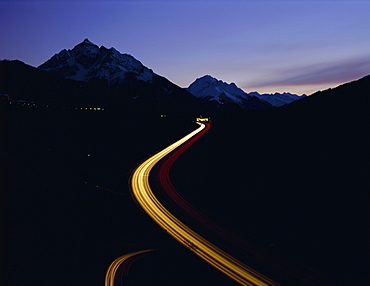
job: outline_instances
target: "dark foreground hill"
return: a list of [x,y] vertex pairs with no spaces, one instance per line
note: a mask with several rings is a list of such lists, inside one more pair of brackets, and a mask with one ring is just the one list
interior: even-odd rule
[[[214,236],[228,250],[262,272],[270,274],[283,285],[368,285],[368,226],[367,222],[369,153],[367,131],[369,124],[369,77],[358,81],[316,95],[282,108],[245,113],[238,109],[226,110],[213,118],[213,127],[175,163],[171,174],[174,184],[184,197],[223,226],[242,237],[248,247],[239,249],[234,240],[228,244]],[[131,197],[128,186],[129,173],[139,161],[176,140],[196,127],[191,121],[180,118],[162,117],[158,114],[142,113],[137,117],[118,108],[99,112],[81,110],[25,106],[0,99],[1,149],[1,270],[0,285],[103,285],[106,268],[117,257],[129,252],[150,248],[159,249],[154,253],[135,262],[124,282],[131,285],[232,285],[235,284],[176,243],[162,231],[140,210]]]
[[182,189],[185,197],[219,222],[242,236],[246,241],[255,246],[244,251],[246,260],[253,260],[259,248],[283,260],[276,262],[256,259],[255,266],[262,269],[271,262],[282,276],[283,285],[368,285],[367,269],[369,265],[368,254],[368,191],[370,184],[368,175],[370,159],[368,129],[370,125],[370,76],[330,90],[320,92],[282,108],[243,114],[233,110],[213,119],[214,126],[203,139],[176,162],[172,173],[178,189]]
[[[193,285],[204,285],[209,279],[201,272],[210,270],[161,231],[140,209],[131,196],[128,185],[129,173],[140,161],[191,131],[194,127],[192,122],[171,122],[168,118],[139,116],[135,118],[127,118],[124,114],[116,113],[23,106],[0,99],[1,149],[1,218],[0,223],[1,257],[0,262],[1,266],[0,285],[103,285],[105,272],[110,263],[121,255],[134,251],[151,248],[159,250],[148,257],[149,265],[137,263],[130,269],[130,276],[122,282],[128,284],[127,279],[144,278],[143,274],[135,275],[131,271],[145,274],[144,286],[149,281],[161,285],[171,285],[177,278]],[[203,275],[195,283],[191,282],[198,273]]]

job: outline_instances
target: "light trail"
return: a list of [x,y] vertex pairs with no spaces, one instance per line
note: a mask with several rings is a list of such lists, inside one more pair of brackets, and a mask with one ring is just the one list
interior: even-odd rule
[[111,263],[106,272],[105,281],[105,286],[114,286],[114,282],[116,274],[117,271],[121,264],[126,261],[134,257],[135,256],[146,253],[154,250],[152,249],[148,249],[150,250],[143,250],[123,255],[119,257]]
[[199,235],[183,223],[173,215],[160,203],[151,190],[149,182],[149,175],[151,170],[160,160],[204,129],[207,125],[197,122],[200,127],[151,157],[138,166],[133,173],[131,177],[131,189],[134,197],[147,214],[161,227],[179,242],[191,250],[200,257],[214,267],[241,285],[254,286],[273,286],[280,285],[266,277],[239,261],[214,245]]

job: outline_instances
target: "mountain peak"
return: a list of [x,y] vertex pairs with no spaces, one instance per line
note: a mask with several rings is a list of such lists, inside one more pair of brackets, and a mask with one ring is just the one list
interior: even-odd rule
[[197,79],[198,80],[203,80],[214,81],[218,81],[216,78],[210,75],[204,75],[204,76]]
[[82,43],[93,45],[95,45],[95,44],[88,40],[90,39],[87,38],[86,37]]
[[103,46],[99,47],[86,38],[84,41],[78,44],[71,50],[63,50],[38,67],[49,72],[61,75],[63,77],[86,82],[93,80],[104,80],[110,85],[120,83],[125,77],[125,73],[132,73],[136,79],[144,81],[151,82],[152,78],[156,74],[151,70],[146,67],[139,61],[132,56],[127,54],[122,54],[114,48],[107,49]]
[[72,50],[78,48],[90,48],[99,49],[99,46],[93,43],[86,38],[82,41],[82,42],[76,45]]
[[[220,84],[224,84],[228,85],[228,84],[210,75],[205,75],[201,77],[196,79],[196,81],[201,82],[206,82],[215,84],[219,83]],[[231,86],[233,84],[232,82]]]

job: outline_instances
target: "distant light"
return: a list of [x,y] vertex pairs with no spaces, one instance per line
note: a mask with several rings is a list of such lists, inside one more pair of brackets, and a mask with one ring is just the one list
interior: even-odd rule
[[202,118],[204,117],[198,117],[200,118],[196,118],[196,122],[210,122],[210,118],[208,117]]

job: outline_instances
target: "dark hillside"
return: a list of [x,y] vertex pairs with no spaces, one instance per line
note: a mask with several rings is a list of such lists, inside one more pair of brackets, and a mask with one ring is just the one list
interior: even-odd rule
[[[290,267],[279,269],[279,263],[275,265],[282,276],[283,285],[349,285],[355,280],[357,285],[368,285],[368,198],[370,161],[368,129],[370,125],[369,115],[370,77],[316,94],[284,107],[244,114],[234,110],[213,118],[214,127],[175,164],[173,174],[176,185],[187,199],[225,226],[238,233],[247,241],[278,257],[288,261],[297,273],[303,272],[306,278],[292,279]],[[259,267],[263,270],[264,261]]]
[[[245,113],[241,109],[230,106],[213,118],[214,126],[175,163],[172,172],[173,182],[184,197],[210,216],[247,241],[247,248],[224,244],[228,250],[263,273],[269,274],[283,285],[368,285],[368,197],[369,143],[367,133],[369,123],[369,77],[358,81],[321,93],[282,108]],[[1,285],[102,285],[106,268],[117,257],[126,253],[148,248],[155,248],[159,250],[145,262],[140,260],[129,278],[141,280],[136,285],[148,285],[146,277],[160,285],[172,285],[177,278],[185,285],[234,285],[230,281],[177,244],[163,232],[140,210],[131,197],[128,186],[130,171],[142,160],[196,128],[189,114],[183,113],[161,117],[161,109],[152,110],[147,104],[156,104],[149,95],[150,91],[159,98],[166,97],[160,90],[132,81],[131,91],[143,95],[143,104],[137,104],[117,101],[104,111],[97,111],[27,106],[15,101],[11,104],[5,95],[0,101],[1,215]],[[33,97],[40,92],[43,99],[49,92],[58,94],[58,81],[63,80],[61,96],[76,89],[80,83],[57,78],[14,61],[15,71],[24,71],[25,87],[7,75],[0,75],[12,81],[12,97],[27,100],[28,87]],[[91,91],[91,84],[81,87],[88,97]],[[47,82],[41,90],[38,85],[40,80]],[[96,89],[96,99],[103,90]],[[2,88],[8,86],[6,81],[2,81]]]
[[109,97],[112,92],[107,89],[104,85],[94,84],[89,84],[72,80],[67,80],[59,76],[51,74],[28,65],[18,60],[13,61],[4,60],[0,62],[0,92],[4,94],[10,95],[12,100],[22,100],[36,102],[42,104],[52,104],[60,106],[86,107],[97,106],[102,106],[104,97]]
[[[149,279],[163,285],[173,285],[173,281],[179,277],[189,285],[205,285],[196,279],[199,274],[206,275],[200,281],[227,280],[220,274],[201,263],[169,237],[140,209],[131,196],[128,185],[131,170],[141,161],[194,129],[194,124],[187,121],[174,121],[167,117],[143,115],[132,118],[122,113],[118,113],[22,106],[0,99],[1,146],[0,185],[0,229],[0,263],[1,269],[0,284],[5,286],[28,285],[103,285],[105,272],[110,263],[121,255],[148,248],[159,249],[156,253],[139,263],[135,263],[130,273],[130,280],[142,278],[141,285],[147,285]],[[145,277],[139,273],[146,273]]]

